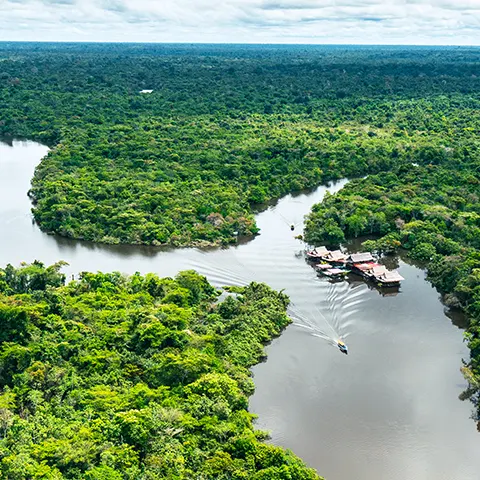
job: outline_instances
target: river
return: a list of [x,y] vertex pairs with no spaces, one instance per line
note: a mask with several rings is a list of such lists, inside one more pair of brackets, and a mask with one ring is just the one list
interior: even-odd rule
[[[477,480],[480,476],[480,437],[471,418],[472,405],[457,398],[466,386],[459,369],[463,358],[468,358],[468,351],[462,340],[462,331],[446,315],[438,294],[426,280],[422,270],[399,259],[399,271],[405,279],[398,295],[383,296],[360,281],[332,284],[318,277],[302,257],[303,247],[286,224],[300,222],[313,204],[321,200],[326,191],[335,192],[344,185],[344,181],[307,193],[286,196],[256,216],[262,234],[250,241],[227,250],[161,249],[133,246],[105,246],[59,238],[42,233],[32,221],[27,193],[34,168],[49,149],[35,142],[0,143],[0,266],[38,259],[48,264],[61,260],[69,262],[66,272],[69,276],[84,271],[156,272],[164,277],[186,268],[196,268],[215,284],[239,284],[252,280],[263,281],[291,295],[297,320],[267,348],[268,360],[253,369],[256,391],[250,402],[250,410],[259,415],[257,427],[270,431],[273,443],[290,448],[329,480]],[[332,343],[339,335],[344,338],[351,354],[343,356]]]

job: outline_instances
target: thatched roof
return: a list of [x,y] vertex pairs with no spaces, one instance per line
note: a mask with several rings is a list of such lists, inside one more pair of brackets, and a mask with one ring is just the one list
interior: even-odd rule
[[347,258],[351,261],[355,263],[360,263],[373,261],[374,259],[371,253],[370,252],[366,252],[364,253],[360,253],[352,254]]
[[346,255],[342,252],[339,250],[334,250],[336,251],[331,251],[326,255],[325,256],[326,259],[333,261],[339,261],[346,260]]
[[405,279],[403,277],[396,271],[387,271],[382,278],[386,281],[391,282],[399,282]]

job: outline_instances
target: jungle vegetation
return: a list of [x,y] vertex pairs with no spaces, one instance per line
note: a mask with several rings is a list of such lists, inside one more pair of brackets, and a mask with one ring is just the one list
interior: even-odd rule
[[124,480],[186,479],[263,480],[320,480],[317,475],[290,452],[263,442],[267,434],[254,429],[252,422],[255,416],[247,411],[248,397],[255,391],[249,368],[265,357],[263,345],[279,334],[289,322],[286,312],[289,298],[262,284],[253,283],[218,302],[219,293],[203,277],[192,271],[181,272],[174,278],[160,278],[153,274],[126,276],[116,273],[82,273],[78,280],[65,285],[60,263],[48,267],[36,262],[16,269],[10,265],[0,270],[0,478],[7,480],[39,479]]
[[51,145],[51,151],[37,169],[31,189],[35,219],[44,231],[97,242],[184,245],[234,243],[240,235],[254,235],[258,231],[252,214],[257,205],[280,195],[344,177],[370,177],[352,182],[345,190],[314,208],[307,225],[306,238],[313,243],[341,243],[345,237],[375,233],[382,238],[367,247],[386,252],[401,246],[428,263],[429,278],[445,295],[448,303],[463,307],[473,320],[467,336],[473,359],[465,369],[473,399],[480,400],[480,311],[478,232],[480,97],[480,49],[472,47],[239,46],[223,45],[159,45],[0,43],[0,135],[35,139]]
[[[34,216],[43,230],[69,237],[107,243],[190,245],[232,243],[240,236],[258,233],[252,213],[256,205],[295,190],[301,190],[329,180],[381,172],[456,142],[458,133],[473,140],[476,131],[468,128],[479,107],[478,49],[470,48],[444,48],[184,45],[149,45],[0,43],[0,134],[34,139],[45,142],[53,148],[37,169],[30,194],[35,201]],[[138,93],[145,89],[154,90],[151,94]]]

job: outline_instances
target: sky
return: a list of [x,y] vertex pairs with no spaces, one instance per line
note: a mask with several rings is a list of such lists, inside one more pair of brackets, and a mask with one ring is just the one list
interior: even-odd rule
[[268,43],[353,44],[480,45],[480,0],[0,0],[0,40],[15,41],[88,41],[137,42]]

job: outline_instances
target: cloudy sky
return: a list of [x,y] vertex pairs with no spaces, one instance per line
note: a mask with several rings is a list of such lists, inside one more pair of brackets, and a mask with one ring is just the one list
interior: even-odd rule
[[451,44],[458,45],[480,45],[480,0],[0,0],[0,40],[65,41],[132,41],[165,42],[285,43]]

